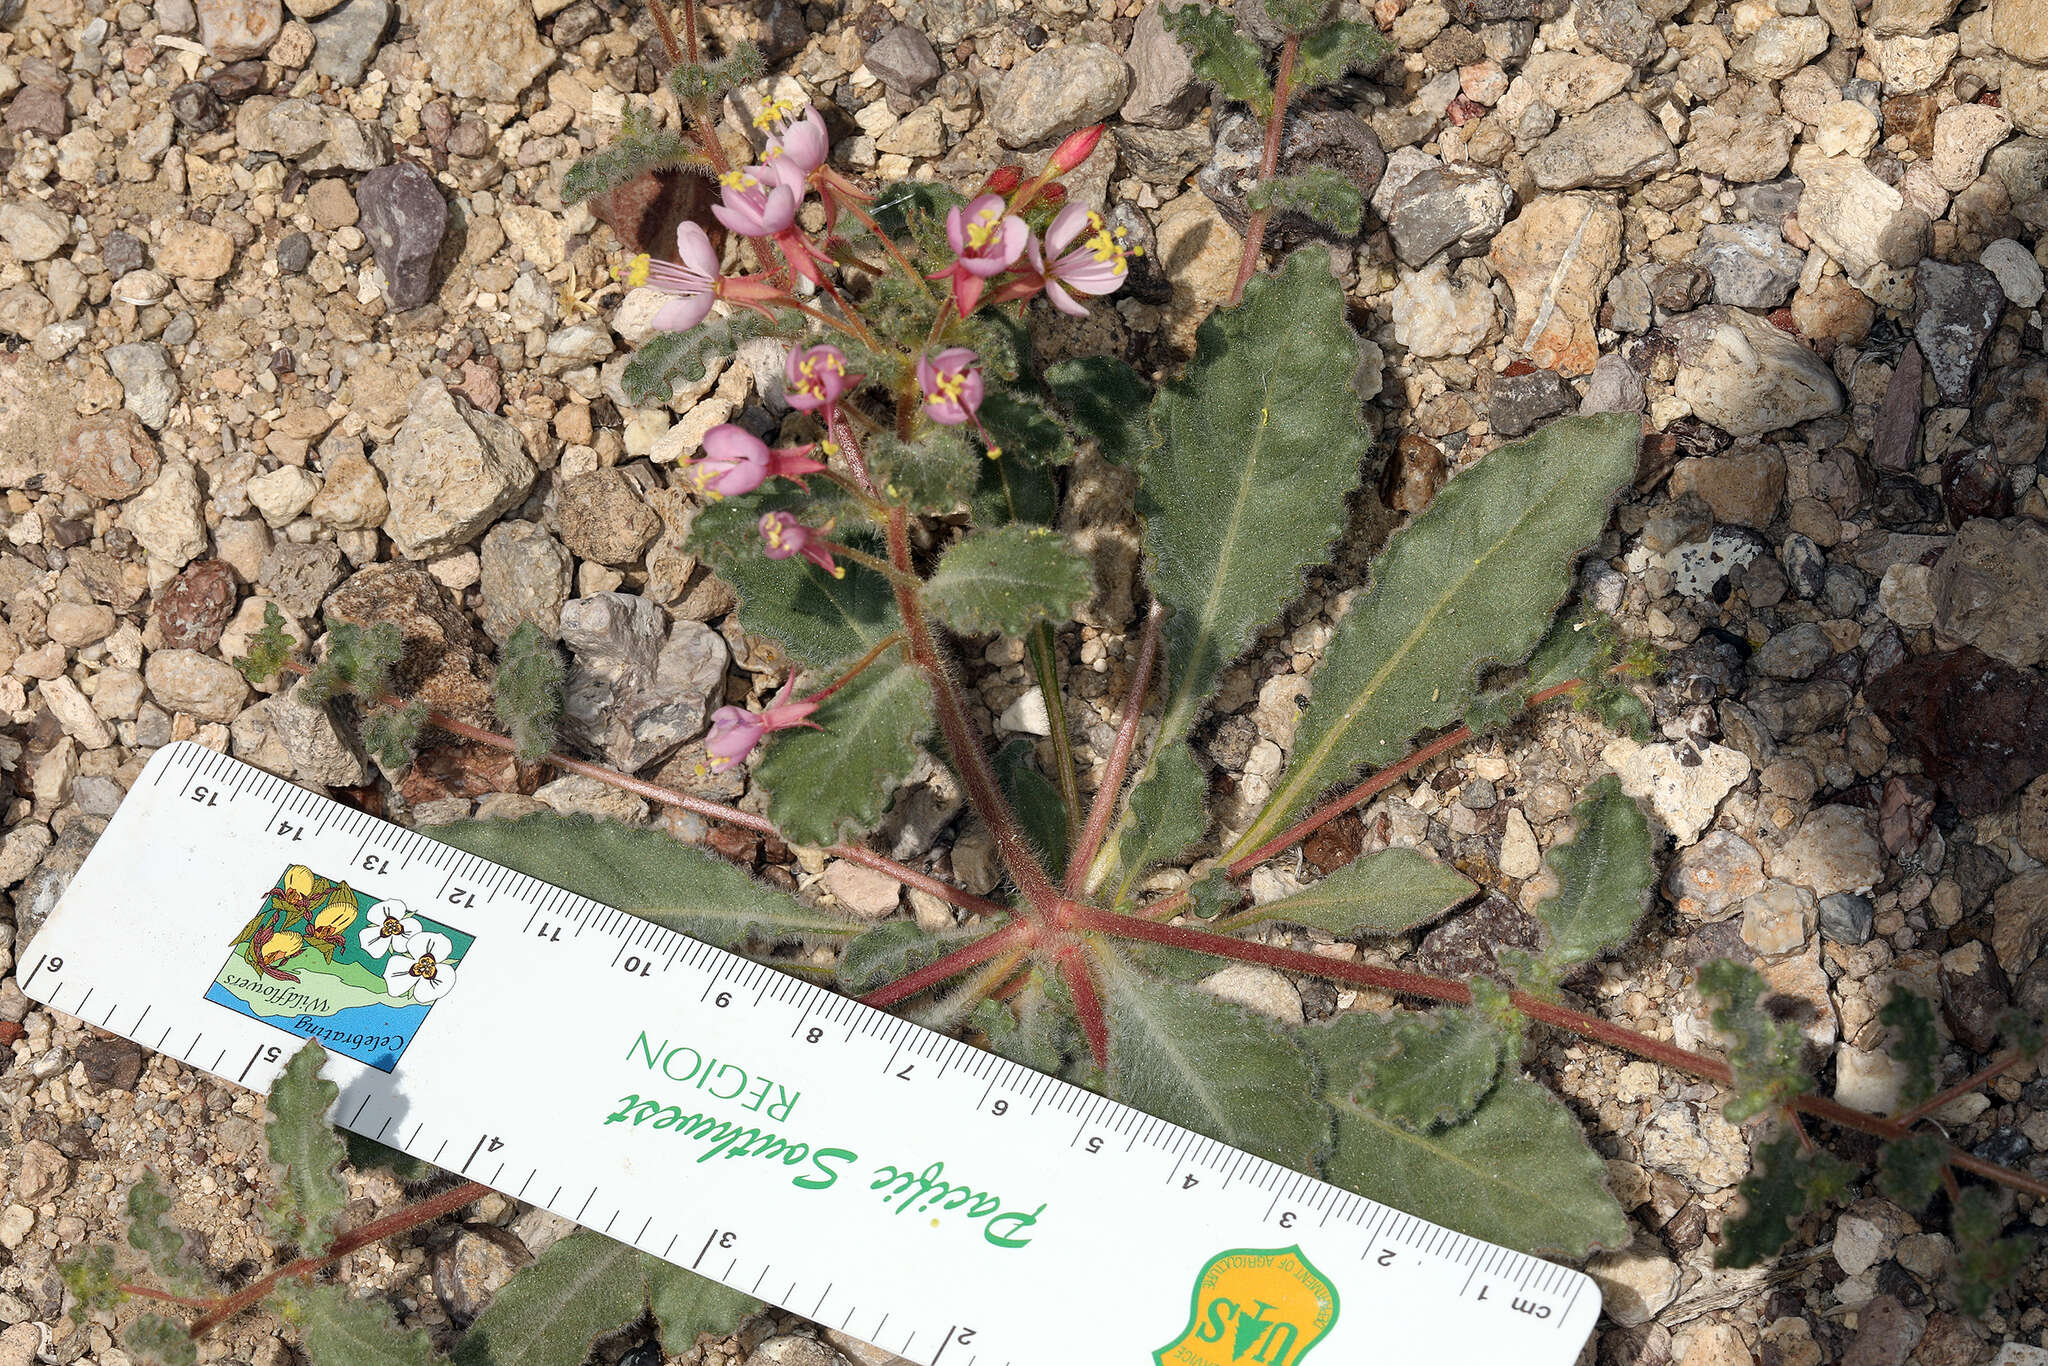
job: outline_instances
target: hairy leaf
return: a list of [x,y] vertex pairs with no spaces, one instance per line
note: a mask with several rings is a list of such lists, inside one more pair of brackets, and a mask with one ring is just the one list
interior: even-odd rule
[[1016,812],[1028,838],[1053,869],[1065,867],[1068,843],[1067,813],[1063,797],[1054,782],[1040,773],[1032,761],[1033,746],[1030,740],[1019,736],[1006,743],[994,757],[994,769],[1003,794]]
[[377,1300],[358,1297],[342,1286],[287,1282],[280,1293],[288,1316],[300,1329],[305,1351],[313,1366],[426,1366],[437,1359],[424,1331],[400,1329],[389,1305]]
[[711,358],[733,354],[743,342],[768,333],[772,325],[752,312],[741,312],[725,318],[711,318],[689,331],[660,331],[643,343],[621,373],[620,384],[630,402],[641,405],[663,404],[671,400],[677,379],[691,385],[704,380]]
[[1215,85],[1227,98],[1250,104],[1262,118],[1271,112],[1273,92],[1265,71],[1264,54],[1257,42],[1239,32],[1228,12],[1202,4],[1191,4],[1174,9],[1162,8],[1160,17],[1167,31],[1187,50],[1197,77]]
[[250,639],[248,653],[231,661],[252,685],[260,684],[278,674],[292,657],[297,644],[287,631],[285,619],[275,603],[265,601],[263,627]]
[[967,504],[979,483],[979,465],[986,459],[969,444],[965,429],[928,425],[915,437],[906,441],[886,432],[869,437],[865,449],[874,480],[891,500],[903,502],[919,513],[943,515],[956,511]]
[[786,838],[802,844],[825,845],[872,828],[883,816],[890,799],[915,767],[920,743],[934,727],[931,692],[922,674],[908,664],[884,658],[835,692],[810,719],[822,728],[783,731],[767,740],[754,779],[769,792],[769,815]]
[[319,1076],[328,1054],[318,1042],[308,1042],[293,1055],[270,1089],[267,1102],[266,1145],[271,1162],[284,1169],[274,1213],[282,1232],[306,1253],[316,1255],[325,1252],[335,1236],[348,1198],[347,1187],[336,1170],[347,1156],[346,1147],[326,1116],[339,1094],[338,1085]]
[[930,180],[902,180],[879,189],[870,211],[884,232],[895,238],[908,238],[927,254],[936,255],[945,250],[944,220],[951,208],[965,205],[967,198],[943,182]]
[[164,1288],[193,1295],[203,1289],[205,1277],[199,1261],[186,1253],[187,1233],[167,1217],[177,1200],[174,1194],[163,1186],[154,1171],[145,1170],[128,1194],[126,1205],[130,1222],[127,1237],[129,1244],[143,1253],[157,1282]]
[[693,149],[679,134],[657,126],[650,111],[641,105],[629,107],[620,129],[608,145],[576,161],[564,177],[560,193],[563,205],[573,205],[593,196],[617,189],[648,171],[682,163],[692,157]]
[[1248,197],[1248,206],[1255,211],[1293,212],[1305,216],[1324,228],[1345,237],[1356,236],[1362,228],[1364,201],[1357,187],[1342,173],[1331,167],[1314,166],[1302,171],[1259,182]]
[[1471,705],[1481,665],[1519,663],[1540,641],[1571,582],[1573,563],[1605,524],[1611,501],[1633,476],[1641,422],[1636,414],[1612,414],[1560,421],[1525,439],[1495,450],[1447,484],[1427,509],[1396,534],[1374,566],[1373,582],[1340,622],[1314,677],[1314,692],[1297,730],[1290,767],[1265,809],[1229,853],[1233,857],[1263,843],[1323,790],[1368,765],[1377,767],[1401,758],[1418,732],[1454,722]]
[[58,1272],[73,1302],[69,1314],[75,1323],[85,1324],[95,1313],[113,1310],[129,1297],[120,1288],[125,1279],[116,1268],[113,1246],[100,1242],[88,1248],[80,1256],[59,1263]]
[[1051,525],[1057,514],[1057,490],[1052,470],[1021,461],[1003,459],[982,461],[972,505],[974,525],[990,528],[1012,523]]
[[934,935],[911,920],[889,920],[859,934],[848,942],[837,971],[838,981],[850,994],[865,994],[909,974],[990,931],[985,927],[950,929]]
[[520,622],[503,644],[492,683],[494,711],[517,745],[519,758],[535,761],[556,744],[556,724],[562,709],[565,673],[563,661],[553,642],[531,620]]
[[1267,17],[1285,32],[1300,35],[1308,34],[1320,29],[1330,22],[1335,7],[1334,0],[1264,0]]
[[454,1360],[461,1366],[582,1366],[596,1338],[633,1324],[652,1307],[662,1328],[665,1348],[676,1355],[689,1350],[699,1332],[729,1332],[739,1319],[761,1308],[756,1300],[708,1283],[693,1286],[700,1278],[589,1230],[579,1230],[546,1249],[535,1262],[510,1280],[458,1344]]
[[421,1181],[434,1175],[439,1169],[398,1149],[390,1147],[367,1136],[342,1130],[349,1165],[359,1170],[378,1169],[385,1170],[403,1184]]
[[2011,1287],[2037,1247],[2033,1238],[2026,1235],[2000,1236],[2010,1214],[2000,1196],[1983,1187],[1971,1187],[1963,1191],[1952,1212],[1952,1230],[1958,1250],[1952,1287],[1961,1308],[1973,1317],[1983,1316],[1995,1297]]
[[1154,978],[1113,952],[1099,955],[1110,1044],[1106,1091],[1115,1099],[1163,1119],[1300,1170],[1307,1170],[1328,1136],[1328,1111],[1315,1097],[1315,1073],[1309,1057],[1274,1022],[1202,991]]
[[1923,1210],[1941,1186],[1942,1173],[1946,1169],[1948,1145],[1937,1133],[1919,1132],[1887,1143],[1879,1155],[1877,1179],[1880,1190],[1893,1202],[1916,1214]]
[[147,1366],[193,1366],[197,1359],[196,1346],[185,1326],[159,1314],[152,1313],[140,1316],[121,1330],[120,1343],[129,1355]]
[[1113,465],[1129,465],[1142,458],[1151,442],[1147,408],[1152,396],[1150,385],[1128,363],[1117,357],[1104,355],[1074,358],[1058,362],[1046,369],[1045,380],[1057,403],[1080,434],[1095,440],[1099,454]]
[[1765,1007],[1766,982],[1756,970],[1728,959],[1711,961],[1700,970],[1698,984],[1702,997],[1717,1003],[1710,1016],[1715,1028],[1734,1036],[1728,1059],[1734,1074],[1734,1095],[1723,1109],[1727,1119],[1738,1124],[1784,1102],[1810,1088],[1811,1081],[1801,1066],[1803,1040],[1796,1022],[1775,1016]]
[[1941,1047],[1931,1004],[1923,998],[1903,988],[1895,988],[1879,1012],[1879,1022],[1895,1031],[1891,1055],[1904,1067],[1906,1075],[1901,1090],[1903,1106],[1910,1109],[1934,1095],[1938,1084]]
[[361,737],[365,749],[386,771],[395,772],[412,763],[429,710],[424,702],[416,700],[399,707],[383,706],[370,711],[362,724]]
[[1409,1129],[1424,1130],[1467,1119],[1496,1086],[1506,1057],[1506,1036],[1483,1013],[1474,1010],[1440,1009],[1427,1012],[1390,1011],[1374,1015],[1349,1014],[1338,1017],[1327,1029],[1348,1036],[1321,1050],[1327,1066],[1339,1055],[1358,1071],[1331,1074],[1326,1082],[1332,1093],[1353,1093],[1357,1102]]
[[990,390],[977,413],[981,423],[995,443],[995,453],[1006,459],[1014,459],[1037,465],[1058,465],[1068,463],[1074,456],[1073,445],[1058,417],[1040,400],[1016,390]]
[[983,1034],[991,1050],[1007,1059],[1040,1072],[1059,1075],[1070,1052],[1079,1047],[1078,1028],[1063,999],[1050,989],[1044,974],[1032,968],[1022,989],[1011,1003],[987,998],[977,1004],[971,1018],[972,1026]]
[[1174,858],[1203,836],[1207,823],[1207,778],[1187,743],[1176,741],[1160,746],[1146,772],[1129,793],[1123,817],[1113,828],[1096,867],[1115,870],[1115,882],[1105,884],[1111,906],[1125,901],[1146,869]]
[[852,936],[860,927],[774,890],[699,847],[682,844],[659,831],[576,816],[535,813],[513,821],[467,821],[421,828],[429,837],[606,905],[618,908],[725,949],[740,949],[749,944]]
[[1073,549],[1066,537],[1048,528],[1014,524],[972,531],[946,549],[921,592],[929,611],[963,635],[994,633],[1021,635],[1042,619],[1057,625],[1068,621],[1093,590],[1090,563]]
[[321,706],[335,694],[350,694],[373,701],[391,691],[391,672],[404,654],[404,641],[396,624],[383,621],[368,627],[349,622],[329,620],[325,656],[300,687],[298,698],[309,706]]
[[1840,1197],[1856,1170],[1820,1148],[1803,1153],[1798,1136],[1788,1133],[1758,1148],[1755,1168],[1737,1189],[1745,1204],[1741,1213],[1726,1218],[1716,1264],[1736,1268],[1751,1267],[1776,1255],[1792,1239],[1798,1219]]
[[730,54],[721,61],[680,62],[668,72],[668,81],[672,91],[686,106],[695,101],[716,101],[733,91],[762,80],[766,73],[767,64],[763,55],[753,43],[742,40],[735,45]]
[[1247,909],[1213,928],[1234,930],[1251,924],[1276,920],[1325,930],[1340,936],[1404,933],[1424,925],[1471,897],[1477,890],[1476,885],[1449,866],[1436,862],[1412,847],[1387,848],[1342,867],[1302,892]]
[[1586,799],[1574,807],[1575,837],[1568,843],[1553,844],[1543,861],[1558,877],[1559,891],[1533,908],[1549,932],[1545,960],[1552,970],[1562,970],[1596,958],[1627,941],[1645,908],[1656,877],[1649,826],[1636,802],[1622,791],[1618,779],[1610,775],[1593,784]]
[[[840,663],[849,663],[903,627],[891,587],[886,577],[858,565],[845,566],[845,577],[835,577],[801,559],[769,560],[764,556],[756,524],[762,512],[782,506],[783,499],[752,496],[716,502],[698,514],[689,539],[689,549],[705,559],[738,596],[740,620],[748,631],[780,643],[794,661],[822,674]],[[864,533],[835,534],[835,539],[871,552],[876,546]]]
[[1304,38],[1298,51],[1295,69],[1296,88],[1304,92],[1336,81],[1353,71],[1368,70],[1379,65],[1394,50],[1386,38],[1371,24],[1339,19]]
[[[1581,1258],[1597,1248],[1621,1247],[1630,1237],[1622,1209],[1607,1189],[1605,1163],[1587,1144],[1579,1119],[1543,1086],[1512,1075],[1503,1079],[1465,1122],[1430,1132],[1417,1132],[1378,1112],[1363,1088],[1330,1089],[1337,1113],[1335,1144],[1325,1164],[1325,1178],[1363,1195],[1474,1236],[1530,1252]],[[1324,1030],[1316,1048],[1332,1077],[1359,1074],[1343,1032]]]

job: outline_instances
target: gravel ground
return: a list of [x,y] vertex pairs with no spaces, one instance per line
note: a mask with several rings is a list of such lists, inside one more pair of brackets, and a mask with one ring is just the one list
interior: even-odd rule
[[[1381,71],[1314,96],[1289,135],[1285,164],[1337,166],[1371,201],[1363,234],[1338,242],[1282,221],[1276,241],[1327,247],[1371,344],[1360,376],[1382,452],[1333,566],[1225,680],[1197,748],[1241,794],[1222,824],[1241,825],[1284,762],[1307,675],[1384,534],[1484,450],[1564,411],[1642,411],[1653,432],[1641,481],[1581,574],[1584,599],[1665,657],[1649,745],[1555,714],[1453,756],[1252,880],[1264,899],[1386,843],[1428,845],[1489,885],[1488,900],[1415,944],[1311,946],[1467,972],[1526,925],[1541,858],[1586,781],[1614,770],[1667,831],[1668,877],[1641,941],[1576,989],[1615,1020],[1690,1044],[1709,1034],[1689,977],[1708,958],[1742,957],[1800,1002],[1824,1089],[1879,1111],[1898,1095],[1875,1010],[1899,982],[1939,1000],[1951,1077],[1985,1059],[2000,1010],[2048,1011],[2048,516],[2042,229],[2048,222],[2048,5],[2012,0],[1379,0],[1372,13],[1400,50]],[[267,1259],[257,1099],[25,1002],[11,968],[150,752],[187,737],[416,824],[547,807],[653,820],[859,914],[951,922],[949,908],[821,859],[448,744],[402,775],[382,774],[329,717],[228,668],[272,603],[306,633],[326,618],[399,623],[418,694],[484,722],[495,646],[523,616],[556,630],[580,680],[568,735],[584,751],[724,800],[750,800],[742,778],[695,778],[705,715],[777,682],[775,659],[730,619],[731,595],[682,548],[694,504],[674,470],[711,424],[780,422],[780,357],[752,346],[665,411],[629,407],[617,378],[650,310],[609,281],[619,244],[586,207],[561,206],[562,174],[659,81],[647,16],[614,0],[0,0],[0,802],[1,967],[0,1363],[125,1361],[106,1322],[70,1323],[55,1263],[120,1233],[119,1204],[145,1168],[174,1180],[211,1266],[230,1275]],[[1083,325],[1037,317],[1048,354],[1111,349],[1166,365],[1230,285],[1259,130],[1197,86],[1151,5],[1129,0],[752,1],[708,10],[711,32],[760,42],[777,74],[829,112],[846,168],[874,180],[926,174],[964,186],[1098,118],[1114,131],[1073,182],[1149,248],[1126,293]],[[1778,1264],[1738,1274],[1711,1264],[1751,1140],[1720,1118],[1717,1090],[1585,1045],[1547,1043],[1533,1062],[1580,1110],[1632,1216],[1635,1244],[1596,1261],[1610,1311],[1586,1359],[1621,1366],[2048,1364],[2048,1272],[2038,1256],[2002,1309],[1969,1321],[1943,1284],[1946,1238],[1874,1196],[1811,1226]],[[494,1197],[461,1224],[351,1256],[340,1275],[446,1339],[562,1221]],[[1103,753],[1128,665],[1135,535],[1124,476],[1084,459],[1068,527],[1096,557],[1102,592],[1062,639],[1084,753]],[[887,850],[984,891],[996,881],[989,841],[935,770],[881,832]],[[2048,1174],[2048,1083],[2022,1067],[1937,1117],[1958,1144]],[[886,1355],[775,1316],[701,1352],[705,1362],[876,1366]],[[1015,647],[969,647],[990,734],[1044,737],[1044,711]],[[1297,1019],[1372,1001],[1240,968],[1222,990]],[[290,1331],[252,1314],[202,1348],[202,1359],[290,1366]],[[400,1203],[402,1188],[377,1173],[356,1179],[356,1217]]]

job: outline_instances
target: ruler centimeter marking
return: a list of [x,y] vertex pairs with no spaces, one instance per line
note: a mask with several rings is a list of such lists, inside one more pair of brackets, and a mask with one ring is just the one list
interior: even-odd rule
[[[930,1366],[1022,1366],[1060,1360],[1169,1366],[1435,1359],[1571,1366],[1599,1314],[1599,1292],[1581,1272],[1455,1233],[1194,1133],[656,924],[585,899],[331,801],[187,741],[156,753],[24,958],[23,992],[48,1006],[90,1019],[155,1048],[190,1034],[183,1062],[253,1089],[267,1088],[308,1033],[327,1029],[337,1122],[430,1161],[492,1170],[490,1185],[663,1257]],[[457,931],[470,942],[446,954],[453,984],[431,1003],[392,1002],[356,977],[321,973],[317,954],[282,959],[260,975],[236,939],[292,864]],[[359,915],[344,934],[375,932]]]

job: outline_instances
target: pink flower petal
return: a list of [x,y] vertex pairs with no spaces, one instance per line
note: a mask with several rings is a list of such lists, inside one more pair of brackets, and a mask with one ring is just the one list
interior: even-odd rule
[[687,331],[701,324],[712,308],[712,297],[708,292],[674,297],[663,304],[650,322],[656,330],[675,332]]

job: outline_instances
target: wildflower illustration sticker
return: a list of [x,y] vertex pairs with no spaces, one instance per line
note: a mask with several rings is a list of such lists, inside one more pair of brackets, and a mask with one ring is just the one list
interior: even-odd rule
[[229,956],[204,995],[207,999],[381,1070],[391,1071],[435,1003],[455,987],[473,937],[394,900],[383,900],[295,864],[287,868],[232,944]]
[[1297,1366],[1335,1323],[1339,1307],[1335,1286],[1295,1246],[1284,1249],[1235,1249],[1213,1256],[1196,1275],[1188,1324],[1178,1339],[1154,1352],[1156,1366]]

